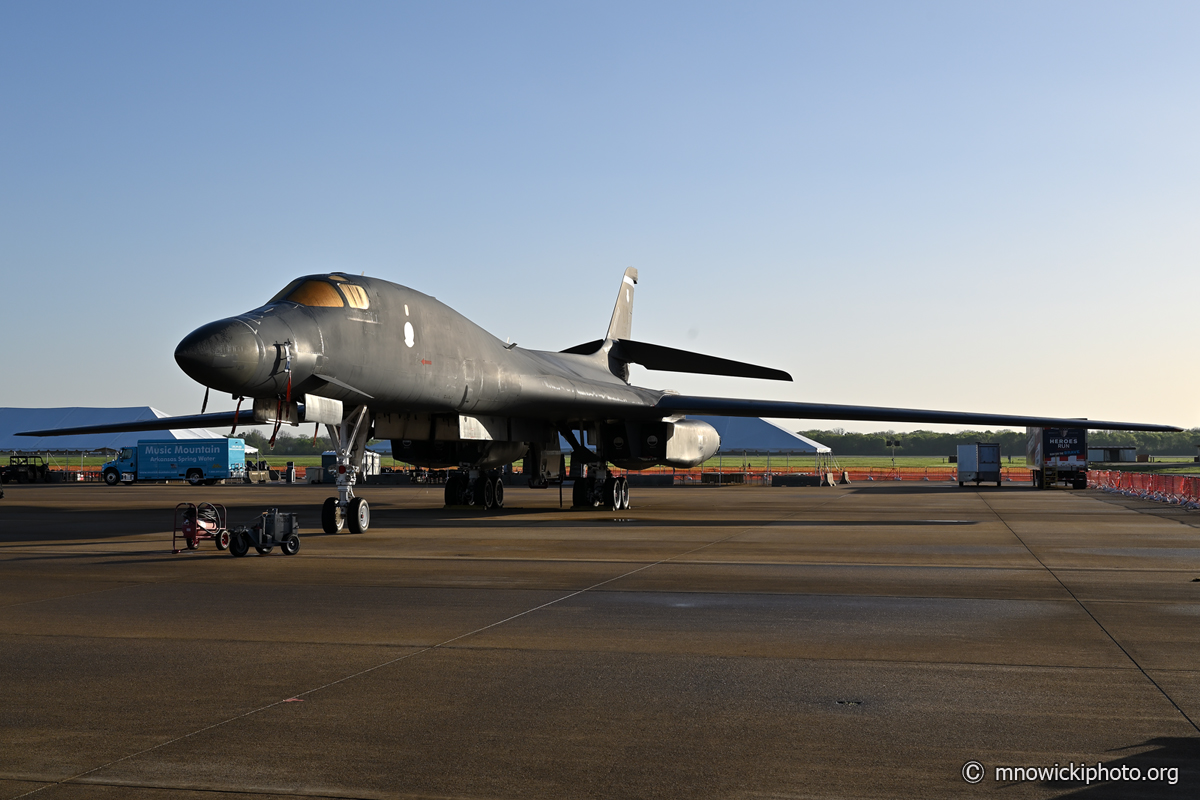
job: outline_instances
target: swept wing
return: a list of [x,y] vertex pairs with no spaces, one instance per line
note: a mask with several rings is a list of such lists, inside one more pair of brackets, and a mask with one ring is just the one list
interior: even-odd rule
[[933,424],[951,424],[1014,427],[1083,427],[1095,430],[1113,430],[1177,432],[1183,429],[1174,426],[1071,418],[1062,418],[863,406],[690,396],[666,393],[654,407],[665,415],[687,414],[805,419],[826,419]]

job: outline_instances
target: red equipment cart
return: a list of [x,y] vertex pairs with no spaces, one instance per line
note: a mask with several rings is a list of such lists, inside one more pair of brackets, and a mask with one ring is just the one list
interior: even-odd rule
[[218,550],[226,550],[230,547],[231,535],[226,526],[227,517],[224,505],[202,502],[198,504],[188,503],[181,503],[176,506],[172,542],[174,555],[183,551],[179,546],[180,538],[189,550],[198,549],[201,539],[214,539]]

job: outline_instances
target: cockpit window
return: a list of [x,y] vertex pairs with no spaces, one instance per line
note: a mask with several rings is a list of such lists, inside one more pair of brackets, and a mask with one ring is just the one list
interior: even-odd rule
[[360,286],[348,283],[342,283],[338,285],[342,291],[351,307],[364,310],[369,308],[369,299],[366,291]]
[[288,301],[311,307],[343,307],[343,303],[338,293],[330,283],[318,280],[305,280],[284,298]]
[[282,300],[294,289],[301,283],[303,279],[296,279],[291,282],[282,290],[272,297],[268,302],[269,304],[278,302]]

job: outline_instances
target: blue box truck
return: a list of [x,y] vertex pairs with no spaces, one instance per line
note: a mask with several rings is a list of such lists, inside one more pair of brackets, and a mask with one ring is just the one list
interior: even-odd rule
[[245,442],[239,438],[218,438],[213,439],[157,440],[140,440],[136,447],[122,448],[116,460],[105,463],[102,472],[104,482],[111,486],[139,481],[186,480],[193,485],[212,484],[221,479],[243,480],[245,473]]

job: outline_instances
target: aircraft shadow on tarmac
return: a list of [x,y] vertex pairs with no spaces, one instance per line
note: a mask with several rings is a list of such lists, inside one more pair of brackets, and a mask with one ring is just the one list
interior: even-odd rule
[[[652,528],[758,528],[781,527],[873,527],[971,525],[979,524],[972,520],[928,519],[900,520],[810,520],[794,519],[776,520],[750,519],[686,519],[640,518],[621,511],[621,516],[609,518],[590,518],[542,520],[492,518],[483,517],[433,518],[421,520],[420,527],[431,528],[455,528],[469,526],[482,529],[561,528],[610,528],[617,526]],[[398,515],[391,520],[401,525],[415,522]],[[378,514],[374,524],[382,524],[389,518]]]
[[[1141,797],[1168,798],[1192,798],[1196,796],[1196,786],[1200,776],[1200,737],[1157,737],[1146,741],[1110,752],[1117,754],[1123,751],[1148,747],[1155,748],[1145,752],[1110,760],[1106,758],[1102,762],[1106,769],[1128,767],[1131,773],[1135,767],[1143,779],[1139,781],[1104,781],[1087,784],[1082,781],[1041,781],[1039,786],[1056,792],[1055,796],[1087,799]],[[1177,767],[1177,782],[1173,785],[1164,779],[1153,781],[1145,779],[1152,769],[1157,774]],[[1073,760],[1067,755],[1059,763],[1064,765]],[[1089,766],[1097,766],[1093,759]],[[999,788],[1011,785],[1002,783]]]
[[[380,529],[439,529],[508,530],[560,528],[611,528],[615,526],[654,528],[759,528],[951,526],[976,525],[978,521],[957,519],[845,520],[718,518],[714,519],[639,517],[636,510],[618,512],[548,508],[507,508],[501,511],[486,512],[459,508],[403,508],[378,504],[373,509],[373,527]],[[51,509],[36,505],[5,505],[0,516],[0,545],[60,541],[96,540],[159,534],[169,541],[174,510],[172,506],[159,509]],[[295,504],[279,510],[297,513],[301,537],[350,537],[350,533],[325,534],[320,525],[320,507],[309,504]],[[229,506],[230,527],[252,522],[263,509],[256,506]]]

